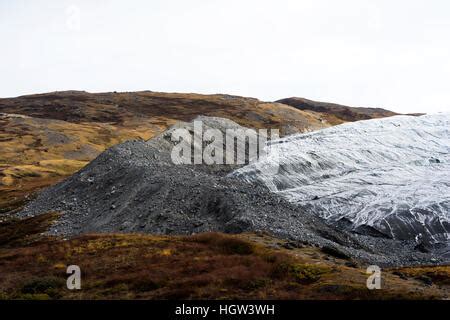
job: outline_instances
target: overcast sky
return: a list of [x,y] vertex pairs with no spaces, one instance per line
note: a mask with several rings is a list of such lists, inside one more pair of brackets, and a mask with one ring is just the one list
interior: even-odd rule
[[450,111],[450,1],[444,0],[339,0],[185,0],[109,1],[105,0],[67,1],[63,0],[41,1],[0,0],[0,97],[70,89],[94,92],[147,90],[174,92],[224,93],[255,97],[269,101],[295,96],[356,106],[382,107],[401,112],[427,112]]

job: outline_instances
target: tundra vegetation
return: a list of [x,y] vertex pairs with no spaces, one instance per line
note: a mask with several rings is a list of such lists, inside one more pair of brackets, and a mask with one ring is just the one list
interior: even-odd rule
[[[162,132],[178,121],[190,121],[200,115],[228,118],[247,128],[279,128],[281,135],[315,130],[344,122],[393,115],[385,110],[337,108],[304,99],[294,99],[272,103],[255,99],[225,95],[210,95],[145,92],[107,93],[92,94],[85,92],[70,91],[27,96],[0,100],[0,214],[0,299],[7,299],[225,299],[449,299],[450,266],[430,266],[390,269],[382,269],[382,290],[368,290],[366,286],[366,267],[334,250],[303,245],[275,238],[265,233],[245,233],[237,235],[209,233],[186,236],[160,236],[145,234],[87,234],[68,239],[45,234],[48,229],[59,216],[58,211],[20,220],[11,215],[32,199],[37,191],[55,184],[82,168],[107,148],[130,139],[148,139]],[[68,290],[66,286],[66,268],[70,265],[80,265],[82,277],[82,290]]]
[[[43,215],[22,220],[10,220],[0,223],[0,298],[5,299],[441,299],[448,298],[450,273],[450,267],[427,267],[405,268],[382,270],[382,290],[369,290],[366,286],[366,267],[344,257],[337,258],[314,247],[303,246],[274,238],[264,233],[248,233],[237,235],[230,235],[218,233],[207,233],[188,236],[159,236],[144,234],[90,234],[68,239],[47,236],[43,233],[59,214],[49,213]],[[81,266],[82,290],[67,290],[66,285],[66,267],[73,264]]]

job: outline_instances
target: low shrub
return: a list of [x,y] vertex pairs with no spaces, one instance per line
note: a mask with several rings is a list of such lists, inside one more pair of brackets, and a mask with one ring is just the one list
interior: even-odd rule
[[215,233],[207,233],[196,235],[191,237],[192,241],[199,243],[211,245],[216,249],[225,254],[234,255],[232,254],[243,255],[249,255],[254,253],[254,246],[250,243],[244,240],[236,238],[232,236]]
[[307,284],[315,282],[319,280],[322,274],[328,273],[330,270],[328,267],[311,264],[302,264],[283,262],[276,265],[273,270],[272,275],[273,277],[278,278],[293,277],[296,282],[304,284]]
[[53,298],[58,298],[58,290],[63,288],[66,284],[66,280],[61,278],[50,276],[46,277],[38,278],[34,278],[26,282],[22,285],[21,292],[24,294],[46,294]]

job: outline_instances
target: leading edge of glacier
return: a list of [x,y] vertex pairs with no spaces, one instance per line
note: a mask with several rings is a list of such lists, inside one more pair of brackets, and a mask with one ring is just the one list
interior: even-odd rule
[[233,175],[252,183],[263,183],[271,190],[304,208],[310,213],[319,215],[330,223],[354,232],[367,235],[403,240],[413,239],[449,248],[450,230],[450,114],[441,113],[432,115],[414,116],[399,116],[348,123],[314,132],[289,136],[270,142],[266,156],[251,164],[235,171]]

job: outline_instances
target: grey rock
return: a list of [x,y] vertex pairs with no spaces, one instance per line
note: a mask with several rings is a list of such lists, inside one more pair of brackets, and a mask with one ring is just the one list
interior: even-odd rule
[[[429,262],[430,254],[414,250],[415,243],[355,234],[337,228],[303,208],[270,191],[263,185],[254,185],[229,175],[237,166],[213,165],[176,165],[171,162],[170,154],[173,144],[168,138],[170,131],[177,127],[192,128],[191,124],[180,124],[159,136],[147,141],[129,141],[112,147],[101,154],[87,166],[64,181],[43,191],[17,215],[21,217],[33,216],[57,209],[62,212],[62,217],[50,228],[49,233],[68,237],[86,233],[111,232],[145,232],[155,234],[189,234],[211,231],[237,233],[250,231],[265,232],[289,241],[321,247],[332,247],[355,260],[381,265],[398,265],[421,264]],[[207,125],[224,130],[238,125],[228,120],[217,118],[202,118]]]

